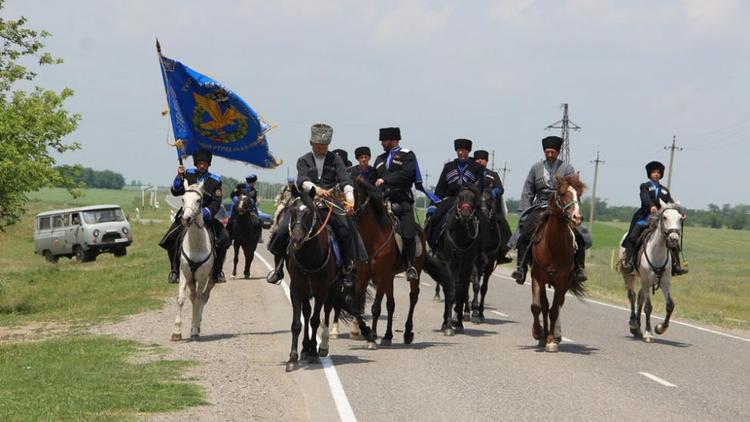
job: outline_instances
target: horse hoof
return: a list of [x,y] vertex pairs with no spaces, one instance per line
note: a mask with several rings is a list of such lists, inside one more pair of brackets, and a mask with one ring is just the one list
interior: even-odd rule
[[479,317],[480,316],[472,316],[471,318],[471,322],[475,324],[481,324],[482,322]]
[[191,335],[190,340],[193,341],[199,341],[199,335],[195,334],[193,335]]
[[297,362],[295,361],[291,361],[287,362],[285,370],[287,371],[285,372],[290,372],[296,369],[297,365]]
[[558,347],[557,343],[553,342],[550,342],[546,344],[545,349],[546,352],[558,352]]
[[232,276],[235,277],[236,277],[236,272],[232,272]]
[[350,333],[350,339],[353,340],[362,340],[363,338],[360,333]]
[[409,333],[404,333],[404,343],[406,344],[410,344],[412,343],[414,338],[414,334],[411,332],[407,332]]
[[181,341],[182,339],[181,333],[173,333],[171,336],[171,341]]
[[631,327],[630,329],[630,333],[634,336],[639,336],[639,329],[637,328]]
[[667,329],[667,328],[668,327],[663,324],[660,323],[655,326],[655,332],[660,335],[664,333]]
[[377,348],[377,344],[373,341],[368,341],[368,345],[367,346],[368,350],[376,350]]
[[462,324],[460,324],[455,327],[455,333],[458,334],[463,334],[464,332],[464,328]]
[[532,329],[532,335],[533,339],[541,341],[542,338],[541,333],[542,332],[538,331]]
[[649,335],[647,335],[643,337],[644,342],[648,343],[652,343],[653,341],[652,337]]
[[444,336],[449,336],[447,337],[453,336],[456,334],[455,330],[452,328],[451,327],[443,329]]
[[392,345],[392,339],[388,339],[384,338],[380,340],[382,341],[381,342],[380,345],[383,346],[388,346]]
[[484,323],[486,322],[485,317],[484,315],[480,314],[478,318],[480,324]]
[[320,357],[317,355],[312,355],[307,358],[307,363],[310,364],[319,364],[320,362]]
[[440,302],[441,300],[441,299],[439,295],[435,295],[433,298],[434,301],[436,302]]
[[319,348],[319,355],[320,357],[324,357],[328,356],[329,350],[327,349]]

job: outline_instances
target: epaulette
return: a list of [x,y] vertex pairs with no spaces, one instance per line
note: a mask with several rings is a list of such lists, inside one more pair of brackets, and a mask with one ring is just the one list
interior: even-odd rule
[[403,148],[399,151],[405,153],[410,153],[411,151],[409,149]]
[[189,174],[194,174],[198,171],[197,170],[196,168],[188,168],[187,170],[186,168],[186,173]]
[[209,173],[209,177],[220,183],[221,183],[221,177],[218,175],[211,173]]

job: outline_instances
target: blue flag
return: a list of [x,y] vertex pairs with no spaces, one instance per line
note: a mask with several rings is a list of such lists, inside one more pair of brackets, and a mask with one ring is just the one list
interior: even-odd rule
[[182,157],[192,154],[201,149],[207,150],[217,156],[240,161],[266,168],[273,168],[283,163],[271,155],[265,133],[271,129],[243,99],[220,83],[195,71],[182,63],[160,55],[161,67],[175,139],[182,141],[184,147],[178,150],[178,155]]

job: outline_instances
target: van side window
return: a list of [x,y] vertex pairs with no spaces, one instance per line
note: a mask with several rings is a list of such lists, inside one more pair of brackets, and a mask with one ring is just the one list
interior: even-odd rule
[[72,225],[81,225],[80,216],[78,213],[74,213],[73,215],[72,213]]
[[38,229],[40,230],[49,229],[50,227],[50,217],[40,217],[38,221]]
[[53,228],[59,228],[63,226],[63,217],[60,215],[56,215],[52,217],[52,220]]

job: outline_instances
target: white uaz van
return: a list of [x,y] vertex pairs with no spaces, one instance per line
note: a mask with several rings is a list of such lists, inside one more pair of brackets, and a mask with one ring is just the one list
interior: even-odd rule
[[50,262],[56,262],[61,255],[70,258],[74,257],[81,262],[93,261],[99,253],[110,252],[119,257],[127,254],[126,247],[132,243],[131,227],[119,205],[96,205],[76,208],[49,211],[41,213],[36,216],[34,237],[35,245],[35,253],[43,256]]

